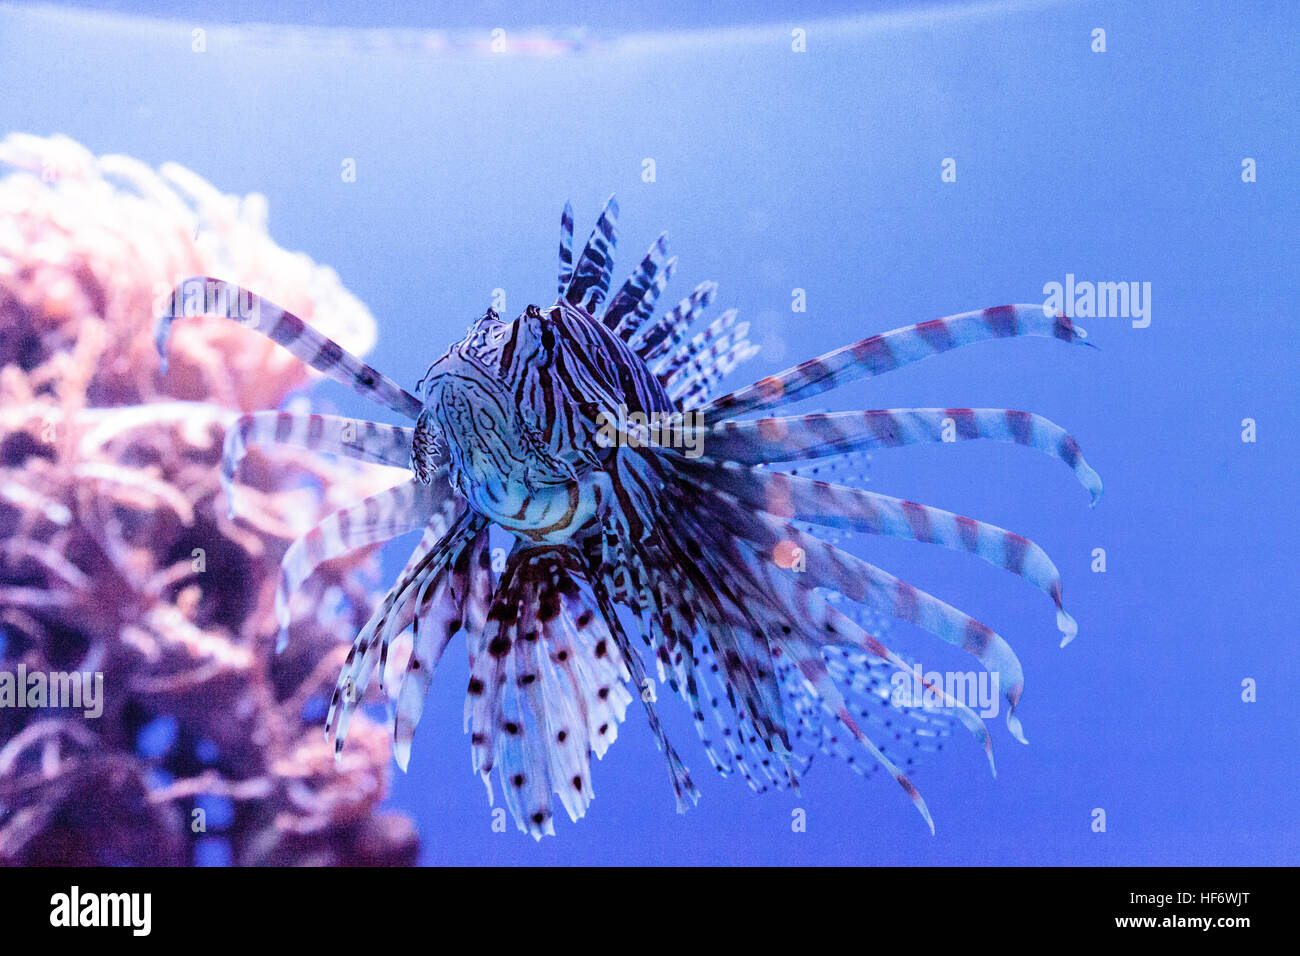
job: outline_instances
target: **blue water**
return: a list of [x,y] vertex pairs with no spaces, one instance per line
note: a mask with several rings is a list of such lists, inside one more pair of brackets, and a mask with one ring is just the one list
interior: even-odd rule
[[[1025,747],[994,721],[999,777],[991,778],[975,743],[960,735],[914,775],[938,823],[935,837],[890,782],[865,782],[831,760],[813,767],[801,795],[752,795],[741,781],[712,776],[683,707],[660,708],[704,795],[699,808],[677,817],[661,759],[636,709],[594,777],[597,797],[585,819],[538,845],[513,829],[497,834],[461,728],[465,655],[449,652],[424,715],[409,773],[396,779],[391,803],[416,818],[428,863],[1300,863],[1296,519],[1297,355],[1297,7],[1288,3],[1138,5],[1091,2],[937,7],[864,19],[831,2],[750,22],[731,4],[712,23],[697,10],[657,2],[607,21],[589,4],[574,19],[592,27],[575,53],[553,56],[381,53],[336,46],[240,44],[202,15],[160,24],[0,9],[0,130],[69,134],[93,150],[186,164],[227,192],[266,194],[275,239],[334,267],[381,322],[373,363],[409,387],[501,287],[512,313],[554,295],[557,218],[564,199],[573,199],[584,236],[608,193],[620,195],[627,268],[664,227],[680,260],[678,295],[705,278],[721,283],[720,307],[740,307],[767,348],[734,383],[875,332],[984,305],[1041,301],[1048,281],[1150,281],[1150,327],[1121,318],[1080,319],[1100,352],[1040,339],[987,343],[930,360],[832,396],[833,408],[959,405],[1032,409],[1069,428],[1107,484],[1096,510],[1065,467],[1027,449],[987,442],[892,450],[874,456],[872,487],[1009,526],[1042,544],[1060,568],[1080,638],[1059,650],[1049,602],[1025,583],[969,557],[898,541],[872,542],[866,557],[989,623],[1015,646],[1026,668]],[[495,4],[452,21],[373,4],[363,25],[476,28],[570,27],[539,7]],[[970,659],[900,624],[890,634],[930,667],[967,669]],[[351,414],[374,410],[327,384],[316,395]],[[189,49],[194,26],[212,27],[207,54]],[[792,289],[806,289],[807,313],[791,312]],[[1090,571],[1093,548],[1106,549],[1107,572]],[[791,51],[793,28],[806,29],[807,53]],[[940,181],[943,159],[956,159],[957,182]],[[1255,159],[1257,182],[1242,182],[1242,159]],[[1106,53],[1090,50],[1095,27],[1106,30]],[[345,158],[356,160],[357,182],[340,180]],[[1242,442],[1244,418],[1257,422],[1257,442]],[[791,831],[795,808],[806,810],[807,832]],[[1242,702],[1245,679],[1256,682],[1258,702]],[[406,555],[396,546],[385,562],[394,574]],[[641,180],[646,157],[656,161],[656,182]],[[1092,831],[1095,809],[1105,810],[1106,832]],[[310,23],[347,19],[313,12]]]

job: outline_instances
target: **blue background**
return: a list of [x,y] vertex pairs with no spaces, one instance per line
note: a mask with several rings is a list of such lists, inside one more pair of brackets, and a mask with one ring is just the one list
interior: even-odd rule
[[[878,452],[871,470],[873,488],[990,520],[1036,539],[1058,563],[1081,636],[1062,651],[1043,595],[983,562],[916,543],[872,541],[866,557],[986,621],[1010,640],[1026,667],[1025,748],[994,721],[997,780],[964,734],[914,775],[938,823],[935,838],[892,783],[862,780],[831,760],[813,767],[801,795],[757,795],[710,772],[683,707],[665,699],[661,712],[704,793],[699,808],[677,817],[661,759],[636,709],[594,777],[597,799],[577,826],[561,813],[553,840],[496,833],[460,727],[465,656],[453,647],[436,679],[407,776],[397,774],[391,803],[416,817],[428,863],[1300,863],[1297,784],[1296,402],[1298,9],[1291,3],[961,5],[909,13],[909,5],[692,6],[652,3],[572,6],[368,4],[359,16],[308,4],[137,5],[169,22],[0,7],[0,130],[69,134],[93,150],[188,165],[226,192],[266,194],[275,240],[334,267],[380,321],[374,364],[410,387],[501,286],[512,313],[553,296],[558,209],[571,197],[583,237],[611,191],[623,204],[622,265],[629,268],[663,227],[681,261],[676,294],[707,278],[721,282],[720,307],[740,307],[766,351],[735,375],[735,384],[877,331],[1000,302],[1041,302],[1044,282],[1078,279],[1152,282],[1151,327],[1109,317],[1084,321],[1099,352],[1033,339],[977,345],[835,394],[834,407],[966,406],[1028,408],[1070,429],[1107,485],[1096,511],[1065,467],[1030,450],[989,442]],[[469,30],[590,27],[580,51],[555,57],[398,53],[239,41],[219,25],[248,19]],[[930,667],[968,669],[971,660],[900,624],[890,634]],[[328,382],[315,394],[349,413],[384,416]],[[207,54],[190,52],[192,28],[209,29]],[[790,312],[792,288],[807,289],[808,312]],[[1258,183],[1241,182],[1242,158],[1258,161]],[[1108,572],[1089,571],[1094,547],[1107,549]],[[403,541],[385,555],[393,575],[409,549]],[[1244,417],[1258,420],[1258,443],[1240,440]],[[957,159],[957,183],[940,182],[943,158]],[[1258,703],[1241,702],[1242,679],[1258,681]],[[807,53],[791,52],[792,28],[807,30]],[[1092,28],[1106,29],[1107,53],[1090,51]],[[641,182],[642,158],[656,159],[657,183]],[[791,832],[793,808],[807,810],[807,833]],[[1107,811],[1107,833],[1091,832],[1092,809]],[[356,159],[357,182],[341,182],[342,159]]]

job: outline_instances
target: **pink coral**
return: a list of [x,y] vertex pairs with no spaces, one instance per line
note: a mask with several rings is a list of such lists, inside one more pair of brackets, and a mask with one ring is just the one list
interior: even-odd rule
[[[103,673],[103,713],[94,719],[77,710],[0,708],[0,862],[189,864],[201,841],[221,841],[233,863],[413,863],[417,841],[408,820],[376,810],[387,792],[388,741],[383,728],[365,721],[339,764],[321,734],[318,710],[368,602],[357,572],[374,573],[372,556],[343,559],[323,568],[308,585],[313,617],[296,622],[290,652],[275,656],[273,598],[280,558],[289,540],[329,509],[388,484],[383,470],[335,463],[306,453],[247,458],[240,520],[230,520],[218,477],[222,437],[239,410],[275,407],[308,378],[304,366],[281,349],[225,320],[188,322],[174,338],[170,373],[160,378],[150,331],[162,297],[183,274],[215,274],[264,292],[359,352],[373,344],[374,320],[331,271],[276,245],[266,233],[264,200],[225,196],[191,172],[169,164],[156,172],[125,156],[94,157],[70,139],[11,136],[0,143],[0,162],[12,170],[0,183],[0,618],[4,671]],[[161,747],[140,743],[161,720],[171,728]],[[227,819],[207,824],[206,810],[228,805]]]

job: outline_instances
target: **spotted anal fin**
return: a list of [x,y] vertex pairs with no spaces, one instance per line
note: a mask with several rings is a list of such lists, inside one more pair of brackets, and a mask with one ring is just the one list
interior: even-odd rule
[[582,816],[592,797],[591,756],[601,757],[615,737],[632,697],[625,686],[630,675],[622,653],[610,635],[581,570],[578,554],[568,547],[518,546],[513,550],[480,635],[470,635],[470,679],[464,712],[474,768],[483,778],[491,797],[494,770],[500,779],[507,806],[520,829],[538,838],[553,833],[552,794],[557,795],[573,820]]

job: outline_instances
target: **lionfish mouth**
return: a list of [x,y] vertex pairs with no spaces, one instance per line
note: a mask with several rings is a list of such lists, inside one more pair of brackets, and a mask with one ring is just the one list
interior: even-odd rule
[[[688,706],[708,757],[719,773],[740,773],[755,790],[796,787],[816,751],[843,758],[863,774],[878,769],[898,781],[933,830],[931,815],[904,770],[962,723],[993,762],[991,735],[975,710],[881,642],[879,624],[901,619],[970,654],[986,669],[1004,704],[1008,731],[1021,742],[1022,667],[1009,643],[984,624],[817,535],[856,533],[905,539],[975,555],[1028,581],[1050,598],[1064,645],[1078,630],[1062,603],[1060,574],[1042,549],[1024,537],[966,516],[797,473],[805,461],[834,465],[870,449],[979,440],[1024,444],[1065,462],[1097,502],[1102,484],[1069,434],[1040,415],[1005,409],[913,408],[772,417],[787,404],[978,341],[1035,335],[1082,345],[1083,331],[1038,305],[1001,306],[920,323],[871,336],[719,397],[719,381],[757,351],[731,310],[688,337],[716,290],[706,282],[662,315],[654,309],[675,267],[661,235],[617,292],[610,294],[617,208],[612,199],[575,259],[571,207],[561,217],[559,300],[545,315],[535,308],[507,323],[490,310],[425,376],[423,402],[292,315],[255,296],[252,314],[228,315],[272,338],[317,369],[414,422],[414,427],[278,412],[247,414],[228,435],[222,470],[232,477],[248,443],[278,441],[413,470],[413,478],[332,515],[288,548],[277,604],[283,642],[290,626],[289,597],[319,564],[352,550],[424,530],[406,568],[356,638],[336,686],[325,729],[341,752],[351,717],[375,675],[391,709],[395,757],[404,770],[436,664],[455,635],[464,634],[472,664],[464,714],[475,766],[491,793],[494,771],[519,828],[537,837],[552,832],[553,796],[576,821],[592,800],[591,757],[603,755],[636,695],[668,763],[679,811],[699,800],[691,776],[659,725],[654,688],[666,683]],[[697,455],[652,443],[596,443],[591,408],[682,411]],[[495,524],[517,537],[503,568],[489,558],[488,535]],[[920,688],[914,697],[891,693],[901,673]],[[656,675],[648,676],[637,636],[652,650]],[[173,315],[161,317],[156,339],[164,350]],[[218,302],[249,302],[242,290]]]

